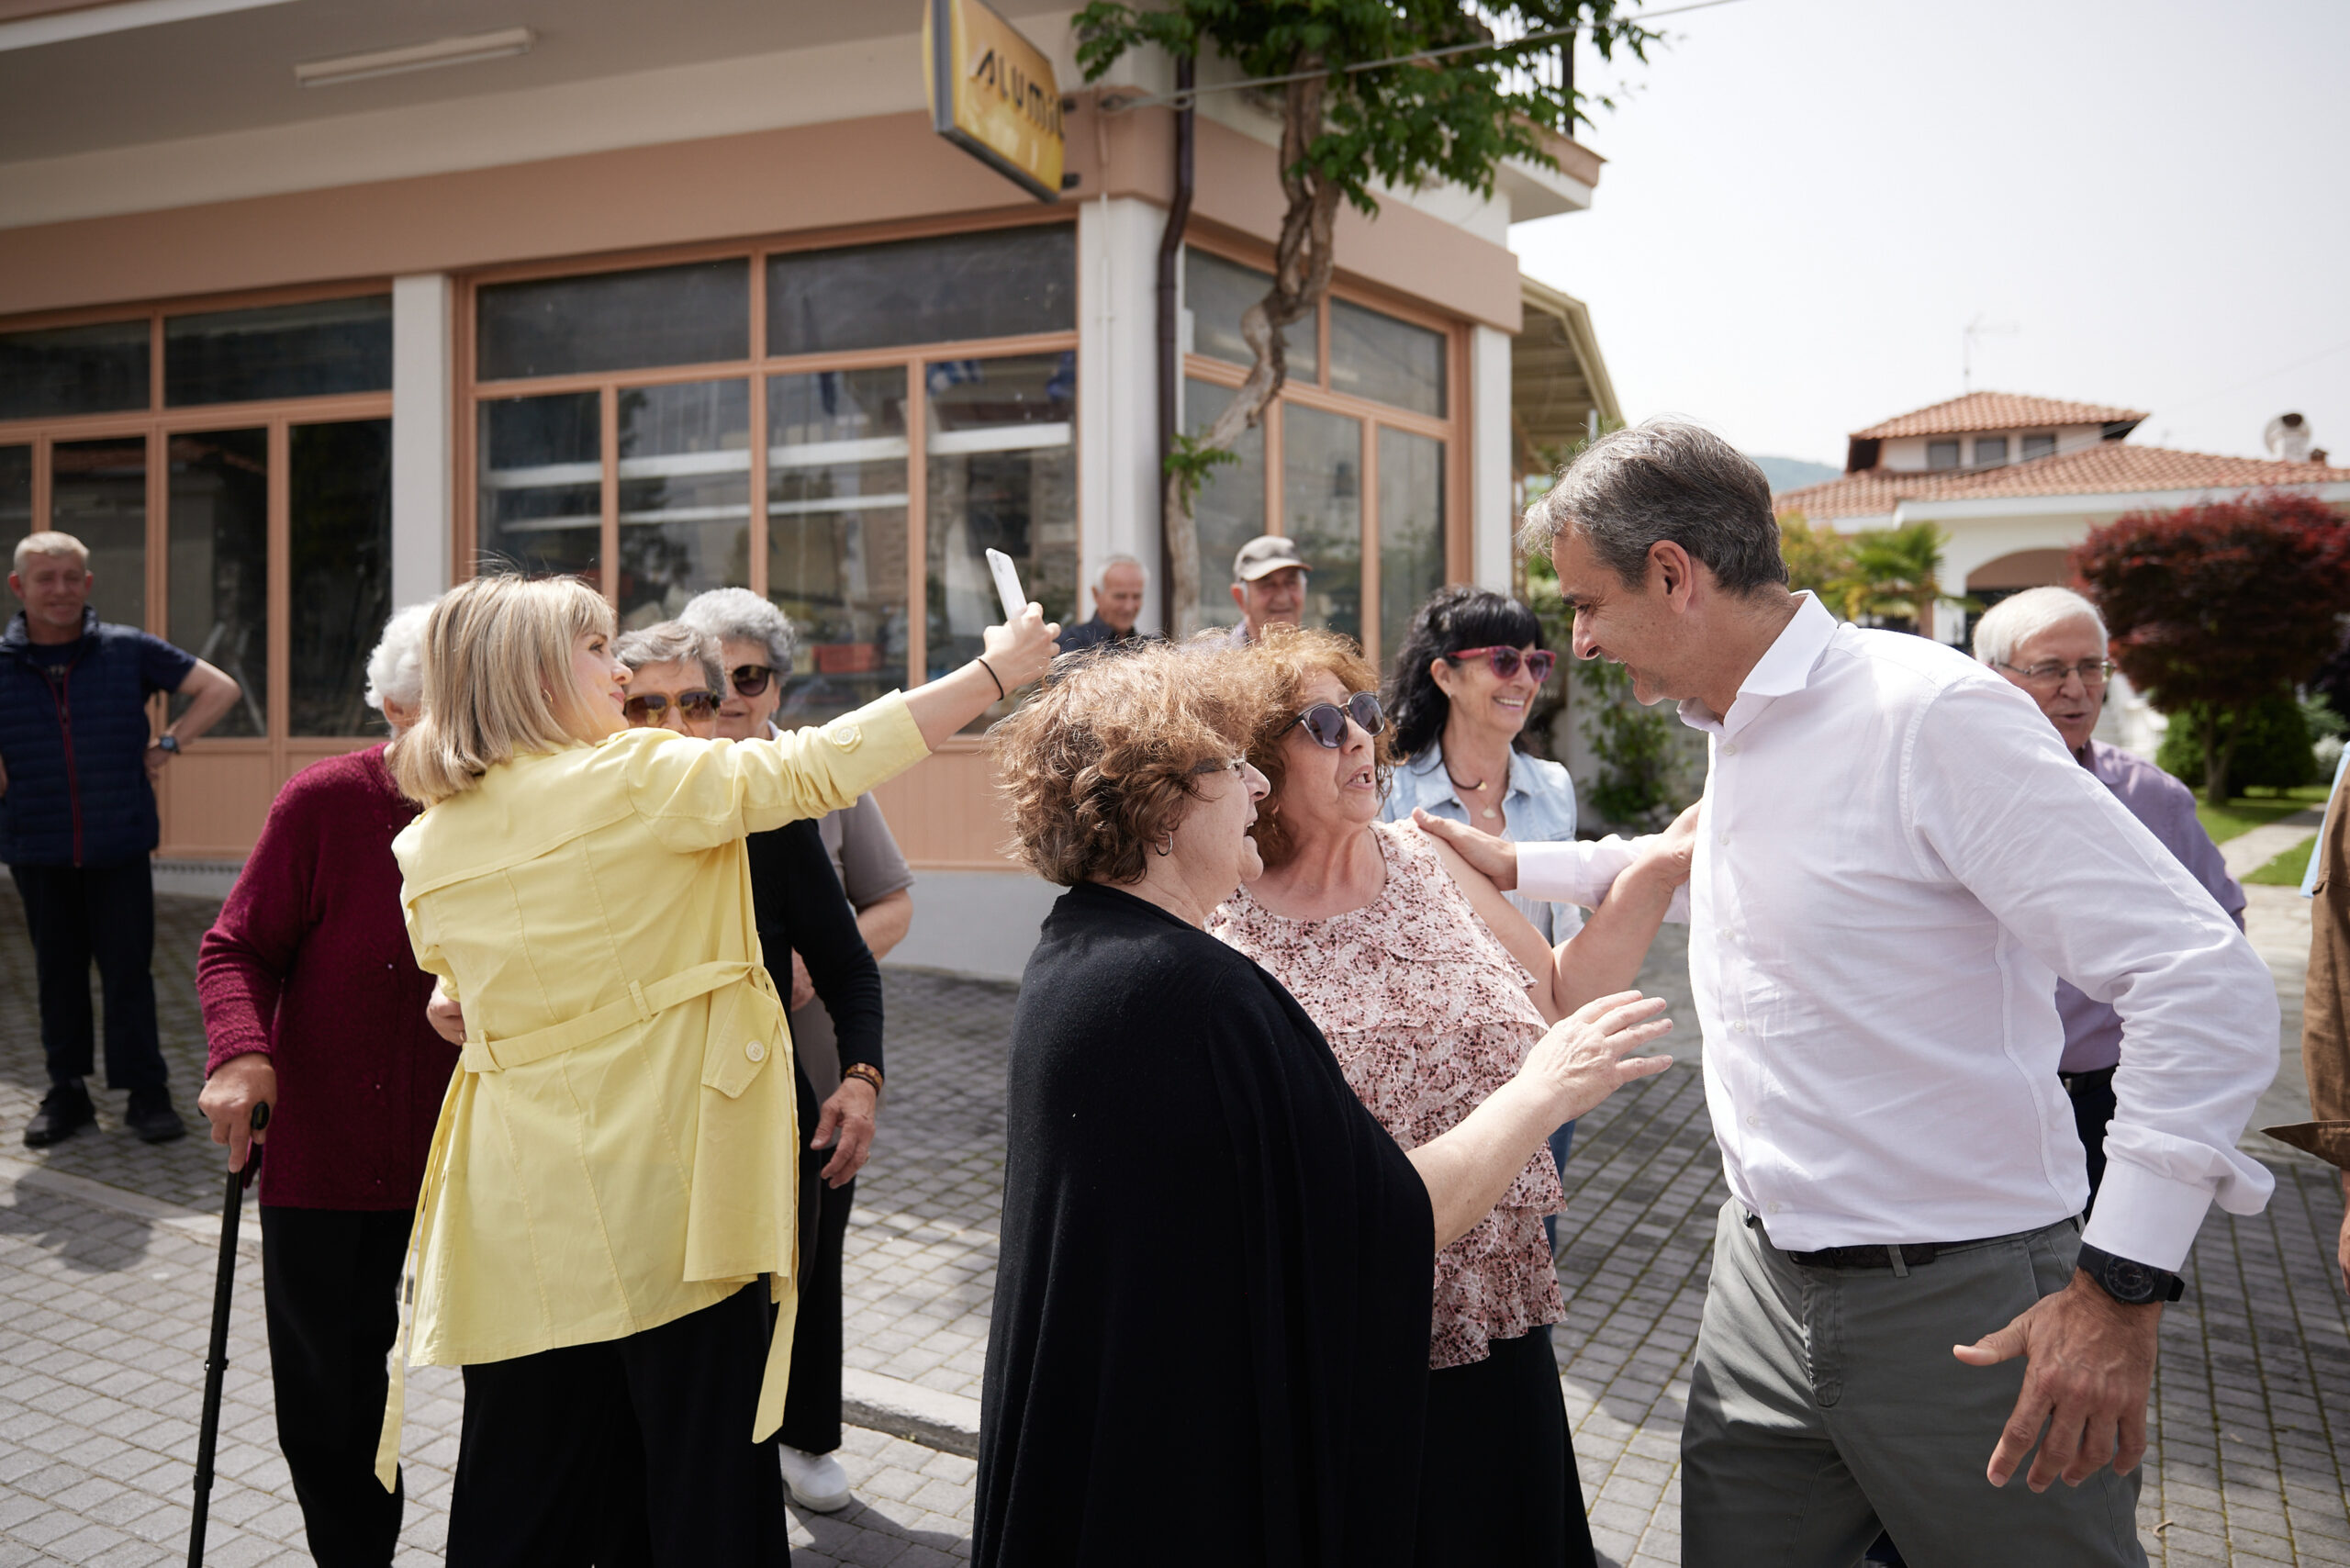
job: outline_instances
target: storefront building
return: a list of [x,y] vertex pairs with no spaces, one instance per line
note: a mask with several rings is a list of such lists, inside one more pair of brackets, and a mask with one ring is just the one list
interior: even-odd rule
[[[1052,616],[1083,617],[1102,559],[1125,552],[1158,569],[1156,277],[1173,174],[1173,119],[1151,60],[1078,91],[1068,9],[1002,6],[1060,78],[1068,172],[1061,199],[1044,203],[933,131],[915,6],[834,7],[800,0],[722,14],[523,3],[501,53],[447,45],[448,8],[399,0],[361,9],[230,1],[173,9],[131,4],[0,6],[0,532],[63,528],[92,546],[100,614],[163,634],[238,677],[246,700],[166,775],[163,860],[232,865],[251,844],[277,785],[308,762],[375,739],[360,695],[364,657],[386,614],[489,564],[579,574],[602,587],[627,625],[661,620],[702,588],[738,584],[773,599],[802,631],[786,719],[811,722],[955,666],[995,612],[982,551],[1004,549]],[[1524,319],[1508,224],[1588,205],[1599,161],[1561,142],[1562,172],[1509,170],[1493,199],[1446,190],[1388,196],[1378,220],[1342,219],[1334,297],[1289,334],[1290,386],[1198,505],[1203,620],[1225,622],[1230,555],[1252,533],[1286,532],[1315,565],[1307,617],[1391,652],[1415,603],[1446,580],[1509,585],[1511,344]],[[1193,214],[1178,273],[1182,424],[1203,428],[1245,374],[1237,316],[1261,288],[1281,213],[1271,122],[1244,92],[1202,97]],[[885,790],[884,806],[926,886],[910,959],[1001,973],[1049,894],[1007,863],[978,734]],[[380,51],[414,43],[447,59],[370,74]]]

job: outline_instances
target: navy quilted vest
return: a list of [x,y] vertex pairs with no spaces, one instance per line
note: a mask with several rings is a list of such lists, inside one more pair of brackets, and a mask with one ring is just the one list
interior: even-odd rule
[[6,792],[0,799],[0,860],[24,865],[103,865],[130,860],[151,852],[161,838],[157,807],[142,759],[151,734],[140,666],[140,633],[134,629],[98,622],[95,610],[85,609],[83,637],[73,663],[53,673],[31,660],[24,615],[18,612],[0,637],[0,760],[7,774]]

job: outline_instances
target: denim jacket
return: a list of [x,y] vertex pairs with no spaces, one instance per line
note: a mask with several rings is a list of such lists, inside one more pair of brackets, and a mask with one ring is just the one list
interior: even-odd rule
[[[1576,837],[1576,793],[1566,768],[1561,764],[1514,751],[1504,803],[1504,836],[1512,842],[1572,841]],[[1432,814],[1483,828],[1483,822],[1472,822],[1446,775],[1440,741],[1395,768],[1390,794],[1382,810],[1382,821],[1406,822],[1416,806]],[[1526,899],[1512,891],[1505,895],[1553,946],[1572,935],[1582,924],[1582,913],[1574,905]]]

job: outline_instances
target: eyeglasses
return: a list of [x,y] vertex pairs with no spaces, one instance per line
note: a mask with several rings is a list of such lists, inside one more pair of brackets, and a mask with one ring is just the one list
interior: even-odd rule
[[1195,765],[1190,771],[1192,776],[1210,775],[1225,771],[1245,772],[1248,766],[1247,758],[1240,756],[1226,758],[1211,758]]
[[735,694],[746,698],[755,698],[763,694],[775,672],[770,666],[753,664],[734,667],[730,673],[730,681]]
[[1344,708],[1329,702],[1318,702],[1303,711],[1292,722],[1304,726],[1313,740],[1326,749],[1338,749],[1346,740],[1346,722],[1349,719],[1368,734],[1376,735],[1383,731],[1385,722],[1377,694],[1370,691],[1354,692],[1346,699]]
[[2061,687],[2067,676],[2077,676],[2085,688],[2104,686],[2118,667],[2111,661],[2085,659],[2076,666],[2050,659],[2027,667],[2000,663],[1998,666],[2019,675],[2027,684],[2050,688]]
[[1487,659],[1497,678],[1505,680],[1515,678],[1522,664],[1537,685],[1546,680],[1555,665],[1556,654],[1547,651],[1521,652],[1518,648],[1503,645],[1458,650],[1447,657],[1457,665],[1482,655]]
[[722,699],[717,693],[707,690],[690,690],[671,696],[658,692],[628,697],[623,703],[623,713],[632,724],[658,723],[663,713],[674,703],[682,716],[689,720],[707,719],[715,713]]

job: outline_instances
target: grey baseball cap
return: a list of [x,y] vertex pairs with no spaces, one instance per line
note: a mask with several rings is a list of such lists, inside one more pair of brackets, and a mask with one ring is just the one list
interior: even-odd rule
[[1287,567],[1310,572],[1312,567],[1298,555],[1292,541],[1280,536],[1261,535],[1247,543],[1236,555],[1233,571],[1234,581],[1249,582]]

